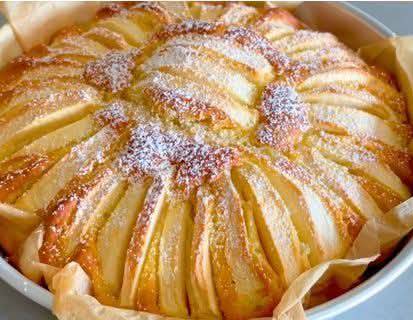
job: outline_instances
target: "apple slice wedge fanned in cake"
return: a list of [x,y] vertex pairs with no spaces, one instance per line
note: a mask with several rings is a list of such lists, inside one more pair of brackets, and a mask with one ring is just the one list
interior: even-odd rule
[[81,85],[79,88],[72,87],[57,93],[50,92],[49,96],[32,101],[19,107],[14,107],[9,111],[2,114],[0,118],[0,147],[1,145],[0,159],[3,159],[20,148],[43,135],[80,119],[97,108],[97,101],[96,92],[90,87]]
[[[137,309],[140,310],[152,313],[160,313],[159,302],[159,277],[158,279],[159,270],[160,240],[161,238],[165,212],[163,208],[162,208],[157,221],[146,253],[143,258],[144,260],[141,273],[139,277],[139,284],[136,291],[136,300],[135,304]],[[167,200],[165,196],[165,206]]]
[[48,207],[49,214],[44,218],[45,232],[43,244],[39,251],[40,261],[47,264],[58,267],[62,267],[72,259],[74,258],[80,244],[84,242],[88,236],[88,231],[94,226],[100,215],[104,215],[112,199],[112,194],[117,188],[120,181],[119,177],[109,168],[104,165],[94,169],[93,174],[77,177],[70,181],[66,187],[60,191],[56,198]]
[[252,27],[265,37],[267,39],[273,43],[274,42],[289,36],[293,34],[299,30],[305,28],[304,24],[300,21],[292,14],[286,10],[278,7],[271,8],[265,8],[262,13],[253,19]]
[[346,93],[346,90],[352,90],[351,94],[356,97],[363,96],[363,92],[366,91],[378,99],[392,110],[394,114],[393,116],[403,122],[406,122],[407,118],[404,109],[404,102],[401,94],[390,84],[368,72],[365,70],[358,68],[340,68],[336,69],[323,71],[302,79],[297,85],[297,91],[304,94],[308,92],[341,92]]
[[[48,132],[32,142],[25,145],[18,151],[0,163],[0,201],[4,202],[13,203],[21,197],[25,191],[32,187],[37,181],[61,159],[71,152],[75,146],[90,138],[105,126],[109,121],[114,130],[121,133],[127,123],[126,118],[123,113],[119,113],[123,117],[115,121],[110,121],[109,116],[116,111],[112,110],[113,106],[109,105],[109,107],[105,107],[95,113],[86,115],[84,118],[59,128],[49,133]],[[105,130],[111,130],[109,127]]]
[[[172,47],[188,47],[199,50],[210,59],[218,61],[228,68],[235,70],[243,74],[249,81],[258,85],[264,85],[274,78],[274,71],[269,61],[264,57],[262,53],[250,49],[220,35],[205,36],[202,32],[196,31],[197,27],[201,28],[205,26],[215,28],[214,24],[193,23],[193,26],[185,24],[172,25],[171,28],[164,32],[165,36],[161,35],[161,39],[165,38],[165,46]],[[181,35],[177,33],[174,29],[178,30],[181,26],[185,27],[187,32]]]
[[[15,227],[11,228],[5,228],[5,230],[18,230],[22,234],[26,234],[31,231],[36,224],[34,221],[38,219],[39,212],[33,211],[29,208],[22,210],[12,206],[8,206],[4,203],[14,204],[19,208],[19,199],[38,181],[63,157],[69,152],[74,145],[91,136],[98,130],[100,125],[95,121],[92,114],[78,121],[58,129],[47,134],[27,145],[7,159],[0,162],[0,200],[5,209],[1,211],[5,217],[3,222]],[[15,226],[10,214],[14,212],[13,217],[17,218],[21,221]],[[25,223],[22,219],[29,216],[33,217]]]
[[186,304],[187,297],[186,288],[186,278],[188,277],[186,263],[187,246],[189,231],[192,226],[191,205],[188,200],[179,199],[179,195],[172,195],[169,198],[168,206],[165,210],[164,222],[159,247],[159,267],[158,271],[159,279],[159,306],[161,314],[168,314],[175,317],[187,317],[189,313]]
[[187,269],[188,275],[186,279],[186,285],[188,296],[189,308],[191,312],[191,317],[198,318],[222,318],[214,283],[213,278],[211,247],[211,237],[213,228],[212,221],[212,211],[214,210],[212,196],[209,190],[206,186],[201,186],[197,191],[194,208],[194,218],[193,223],[188,230],[188,239],[186,247],[186,253]]
[[[105,43],[109,42],[110,43],[117,42],[126,43],[132,47],[139,47],[149,40],[154,33],[159,30],[163,23],[172,22],[172,19],[169,13],[156,3],[139,3],[135,4],[127,4],[122,8],[123,4],[111,6],[110,5],[103,9],[100,14],[103,18],[96,23],[96,27],[89,31],[98,36],[94,38]],[[116,35],[117,38],[105,36],[108,32],[103,33],[101,32],[96,33],[97,28],[108,31]]]
[[103,303],[111,305],[118,305],[118,299],[122,284],[126,255],[127,250],[137,216],[142,208],[143,202],[147,189],[147,183],[132,183],[128,184],[122,179],[106,197],[110,201],[106,201],[105,211],[101,211],[97,216],[93,225],[89,230],[82,243],[75,258],[88,273],[92,280],[93,288],[96,297]]
[[148,74],[145,78],[138,82],[137,86],[133,89],[138,92],[142,90],[153,106],[163,108],[157,111],[179,118],[183,117],[198,121],[202,121],[219,128],[232,127],[240,127],[244,129],[250,128],[256,123],[257,117],[256,111],[251,109],[228,96],[215,90],[210,87],[182,77],[156,71]]
[[309,115],[313,125],[327,132],[344,135],[352,135],[378,142],[397,149],[402,149],[407,146],[411,136],[410,127],[400,124],[393,123],[383,120],[378,117],[360,110],[324,105],[312,105],[309,109]]
[[306,255],[301,250],[301,246],[294,226],[291,220],[289,212],[279,194],[261,169],[256,165],[250,162],[244,161],[240,167],[233,169],[232,176],[235,185],[243,199],[242,202],[248,205],[253,213],[253,219],[255,222],[263,248],[272,267],[278,274],[282,275],[283,281],[286,287],[300,274],[306,269],[308,264]]
[[362,188],[368,192],[384,213],[394,206],[400,203],[410,197],[410,192],[408,188],[402,181],[393,171],[400,172],[405,172],[409,170],[409,163],[411,163],[411,156],[407,156],[407,162],[403,161],[404,157],[400,157],[398,152],[393,153],[380,151],[380,147],[370,151],[368,142],[365,147],[364,143],[355,137],[341,136],[324,133],[320,135],[311,135],[306,138],[305,143],[314,146],[324,157],[333,161],[347,168],[349,173],[359,184]]
[[379,207],[375,201],[367,191],[363,189],[356,179],[351,174],[347,168],[336,163],[323,156],[320,152],[315,149],[303,149],[297,156],[296,161],[302,166],[307,168],[316,174],[326,186],[327,186],[346,201],[356,212],[367,220],[372,219],[380,219],[384,213]]
[[145,62],[141,67],[142,71],[147,73],[159,70],[186,78],[194,80],[199,84],[208,84],[209,87],[215,88],[218,92],[225,93],[233,97],[236,101],[250,105],[254,102],[256,91],[255,85],[246,79],[240,71],[235,70],[221,59],[217,61],[217,57],[212,56],[200,48],[188,46],[168,46],[168,42]]
[[46,210],[48,205],[62,188],[68,183],[77,175],[92,169],[95,164],[103,160],[119,142],[119,137],[115,135],[113,129],[109,127],[105,127],[93,136],[72,148],[71,151],[62,158],[44,175],[25,192],[15,203],[16,206],[25,210],[36,212],[38,210]]
[[243,319],[249,317],[257,317],[267,314],[272,311],[281,297],[283,286],[281,279],[271,267],[265,256],[258,237],[253,220],[252,212],[243,208],[238,194],[230,179],[229,173],[225,173],[209,185],[213,206],[211,210],[211,219],[210,250],[213,279],[220,307],[224,317],[231,319]]
[[361,227],[363,220],[335,194],[327,190],[324,184],[303,167],[281,156],[274,156],[274,159],[262,158],[253,158],[252,160],[259,165],[274,187],[280,194],[289,212],[300,241],[308,248],[308,258],[312,266],[340,256],[346,251]]
[[20,197],[25,190],[42,176],[53,164],[58,158],[50,155],[34,154],[30,154],[25,156],[13,156],[10,160],[6,160],[0,163],[0,202],[12,204]]
[[150,244],[155,234],[165,200],[165,197],[170,187],[170,183],[168,179],[163,180],[159,177],[154,180],[146,195],[142,210],[138,214],[131,239],[127,251],[123,280],[120,296],[120,305],[126,307],[133,307],[136,305],[137,293],[139,289],[142,274],[144,267],[145,260],[150,249]]
[[60,268],[73,259],[79,248],[80,244],[87,242],[87,238],[92,234],[92,229],[110,209],[122,182],[122,177],[118,171],[115,160],[122,143],[122,135],[117,136],[112,127],[104,127],[95,135],[75,147],[27,191],[23,195],[15,204],[39,213],[44,218],[45,234],[43,243],[39,253],[40,261]]

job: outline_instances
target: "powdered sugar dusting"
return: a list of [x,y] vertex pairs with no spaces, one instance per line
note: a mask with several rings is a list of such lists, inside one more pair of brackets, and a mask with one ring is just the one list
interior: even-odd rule
[[176,78],[168,74],[158,72],[154,72],[148,77],[139,83],[138,87],[143,88],[143,92],[154,104],[158,105],[163,109],[176,114],[179,118],[180,116],[192,117],[198,120],[202,121],[207,119],[211,119],[215,121],[228,118],[217,106],[222,103],[222,99],[218,99],[211,94],[206,94],[212,90],[192,82],[184,82],[179,85],[176,84]]
[[101,58],[87,64],[86,65],[84,71],[84,76],[87,81],[105,90],[115,93],[129,87],[132,79],[132,71],[135,67],[135,58],[139,52],[138,50],[133,50],[129,51],[114,51],[107,54]]
[[212,34],[216,32],[221,29],[222,29],[223,25],[222,23],[210,23],[202,21],[196,20],[187,20],[181,23],[167,25],[162,31],[158,33],[157,37],[161,39],[166,39],[177,36],[191,33],[200,34]]
[[298,30],[288,37],[279,40],[274,42],[273,46],[280,49],[286,49],[289,51],[293,51],[298,50],[302,48],[306,49],[309,42],[312,43],[313,46],[318,44],[320,47],[324,47],[334,45],[338,45],[340,44],[335,36],[329,33],[325,33],[309,30]]
[[255,88],[240,73],[234,72],[227,67],[225,59],[221,58],[212,61],[199,49],[180,45],[163,47],[140,67],[146,73],[151,72],[163,68],[171,68],[177,71],[182,71],[193,74],[195,79],[200,78],[207,80],[208,82],[218,86],[224,90],[233,91],[234,95],[242,99],[247,103],[252,100],[255,93]]
[[360,143],[357,138],[351,137],[338,137],[332,134],[321,131],[317,136],[313,136],[309,137],[309,141],[311,145],[318,149],[328,153],[333,154],[337,157],[344,157],[344,161],[348,161],[357,164],[369,162],[377,162],[378,158],[370,151],[364,147],[359,145]]
[[309,171],[304,167],[297,164],[285,157],[279,157],[274,163],[274,165],[287,175],[303,183],[310,185],[317,185],[318,182],[313,175],[311,175]]
[[246,66],[248,68],[258,72],[265,77],[265,75],[272,72],[272,67],[265,57],[260,54],[247,49],[247,48],[234,45],[233,41],[215,36],[210,36],[206,37],[202,35],[190,34],[192,35],[180,36],[168,41],[166,45],[173,46],[184,46],[189,47],[189,46],[205,48],[214,52],[221,56],[225,57],[230,60],[236,61],[236,62]]
[[261,36],[257,33],[249,29],[238,27],[229,27],[225,34],[225,38],[227,38],[237,42],[249,49],[260,53],[269,61],[278,72],[283,72],[289,65],[290,61],[288,57],[276,49],[268,40]]
[[199,185],[207,179],[215,179],[226,168],[228,168],[235,163],[238,157],[236,150],[228,147],[217,147],[195,141],[176,132],[166,131],[156,124],[138,125],[132,132],[130,139],[125,150],[120,158],[120,167],[126,175],[141,178],[147,175],[152,176],[157,176],[171,173],[175,168],[176,183],[186,189]]
[[352,52],[345,48],[339,47],[326,47],[316,50],[308,50],[300,53],[294,56],[294,60],[292,64],[295,66],[297,75],[299,77],[305,74],[313,74],[332,68],[336,68],[357,67],[361,68],[365,66],[364,62]]
[[39,51],[32,54],[27,54],[20,56],[16,58],[12,61],[12,65],[17,66],[25,66],[31,68],[42,66],[55,65],[66,65],[81,66],[82,63],[73,59],[63,56],[58,56],[58,50],[62,54],[66,54],[67,51],[60,49],[54,49],[44,46],[40,46],[35,50]]
[[6,201],[8,195],[13,192],[21,188],[20,182],[25,179],[32,177],[41,176],[53,163],[53,159],[45,155],[35,154],[37,155],[32,155],[15,159],[13,161],[23,161],[23,165],[14,170],[3,173],[0,176],[0,201]]
[[244,49],[250,51],[250,55],[254,52],[264,56],[273,67],[280,73],[287,69],[290,61],[288,57],[276,49],[274,47],[268,40],[252,30],[240,27],[229,27],[220,22],[211,23],[200,21],[189,20],[179,24],[169,25],[158,34],[158,38],[165,39],[176,37],[182,35],[195,34],[217,36],[222,39],[229,40],[233,47],[235,43],[236,43]]
[[123,126],[128,123],[128,118],[125,112],[125,102],[119,101],[114,101],[107,106],[103,109],[99,110],[95,115],[95,119],[102,125],[108,124],[115,129]]
[[264,144],[268,144],[282,151],[287,151],[301,138],[302,134],[309,128],[310,124],[305,106],[300,100],[297,93],[290,87],[279,84],[270,84],[266,89],[264,93],[260,109],[264,124],[258,129],[257,136],[258,141]]
[[116,15],[122,15],[127,13],[128,12],[127,8],[124,3],[118,2],[113,2],[107,3],[104,2],[102,7],[101,8],[97,13],[98,17],[101,18],[107,18]]

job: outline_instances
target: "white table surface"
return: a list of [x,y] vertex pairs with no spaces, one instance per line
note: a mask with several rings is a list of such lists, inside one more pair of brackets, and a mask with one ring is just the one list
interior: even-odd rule
[[[393,283],[377,295],[366,302],[358,306],[352,310],[336,317],[334,320],[413,320],[413,268],[402,275]],[[399,34],[413,34],[413,2],[407,2],[403,3],[399,2],[357,2],[352,4],[354,4],[378,19],[395,32]],[[51,320],[55,319],[48,311],[29,300],[0,280],[0,320]]]

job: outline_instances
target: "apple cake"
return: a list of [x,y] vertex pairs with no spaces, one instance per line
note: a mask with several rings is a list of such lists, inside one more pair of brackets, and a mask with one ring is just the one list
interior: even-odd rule
[[[0,71],[0,244],[9,260],[32,280],[41,283],[43,278],[27,261],[27,256],[36,256],[40,263],[61,268],[71,261],[77,261],[92,279],[94,296],[103,304],[128,308],[174,317],[244,319],[270,315],[290,283],[306,270],[322,262],[344,256],[366,221],[379,218],[386,212],[410,197],[409,187],[413,179],[412,157],[407,147],[412,138],[412,128],[408,123],[405,100],[390,75],[364,62],[332,34],[313,31],[283,8],[235,3],[195,3],[186,4],[128,3],[105,4],[91,22],[64,28],[56,34],[48,45],[40,45],[15,59]],[[41,232],[38,252],[27,252],[26,244],[33,240],[33,232]],[[330,283],[323,285],[325,296],[333,296],[335,285]]]

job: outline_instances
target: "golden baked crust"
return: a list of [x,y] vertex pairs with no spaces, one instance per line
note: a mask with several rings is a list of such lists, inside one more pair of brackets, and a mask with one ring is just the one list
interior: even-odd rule
[[0,72],[0,244],[25,274],[37,281],[41,280],[22,262],[25,252],[21,248],[33,230],[45,230],[38,256],[39,261],[59,268],[76,260],[92,279],[94,296],[103,303],[177,317],[244,319],[270,315],[288,285],[306,269],[327,260],[343,257],[367,219],[376,218],[410,197],[409,185],[412,181],[412,158],[407,148],[412,136],[412,128],[407,122],[405,101],[389,76],[366,64],[332,35],[309,30],[289,12],[279,8],[258,8],[237,3],[215,4],[195,3],[173,12],[156,3],[110,4],[101,9],[93,21],[67,28],[56,34],[49,46],[41,45],[16,59]]

